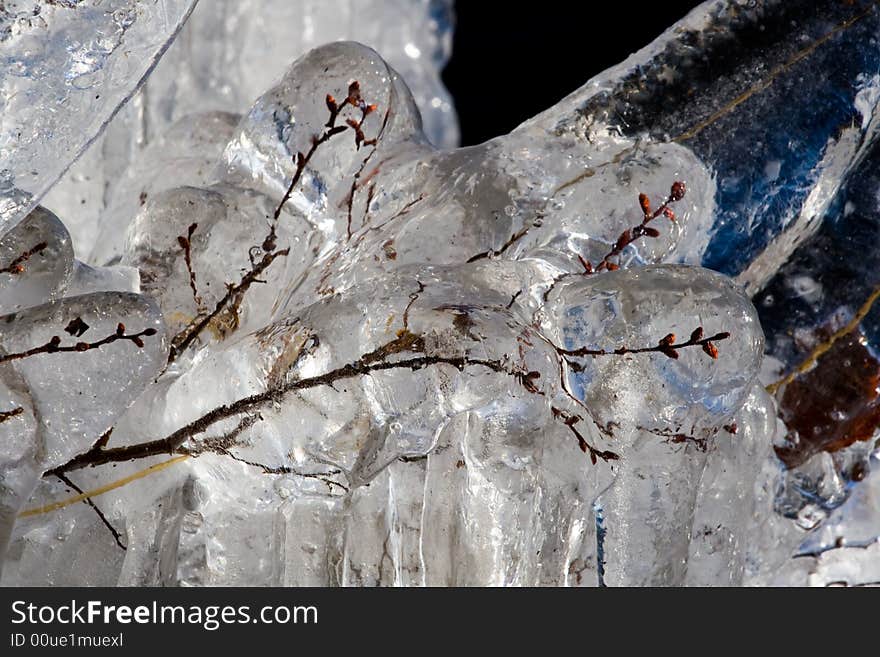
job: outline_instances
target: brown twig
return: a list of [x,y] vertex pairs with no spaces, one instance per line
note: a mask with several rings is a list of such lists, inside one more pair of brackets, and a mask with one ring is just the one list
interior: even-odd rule
[[315,473],[307,472],[287,466],[270,466],[257,462],[245,459],[233,453],[227,448],[217,448],[213,450],[205,450],[195,453],[191,453],[185,448],[180,448],[176,453],[190,455],[196,458],[209,451],[211,451],[236,461],[252,467],[259,468],[264,474],[275,475],[293,475],[305,478],[310,478],[318,480],[324,483],[332,492],[333,486],[337,487],[343,491],[348,493],[349,488],[343,484],[330,478],[335,475],[341,473],[341,470],[333,469],[320,473]]
[[6,421],[23,413],[24,411],[23,407],[16,407],[8,411],[4,411],[0,412],[0,423],[6,422]]
[[[109,530],[118,546],[124,551],[128,549],[122,542],[121,535],[110,522],[102,511],[94,502],[91,498],[87,497],[82,502],[86,504],[96,513],[103,524]],[[63,472],[52,472],[53,475],[75,491],[80,494],[85,494],[83,490],[66,476]]]
[[[502,360],[457,356],[427,355],[423,353],[425,343],[422,337],[404,329],[395,339],[362,356],[358,360],[319,375],[296,380],[215,408],[163,438],[142,443],[107,449],[104,444],[98,444],[55,470],[61,472],[110,463],[127,461],[164,454],[174,454],[188,440],[204,432],[220,421],[253,412],[270,403],[280,403],[288,393],[324,386],[331,386],[338,381],[370,375],[378,372],[402,369],[416,371],[428,367],[447,365],[460,370],[471,367],[480,367],[515,378],[528,392],[542,394],[535,383],[541,378],[538,372],[526,372],[511,367]],[[665,352],[688,346],[700,345],[708,352],[714,348],[710,341],[726,339],[727,335],[720,334],[704,339],[699,328],[687,343],[677,344],[667,336],[655,347],[627,349],[621,353]],[[566,355],[611,355],[621,351],[573,350],[559,350]],[[608,460],[614,457],[604,452],[587,448],[592,457]],[[406,352],[414,352],[421,355],[394,360],[388,358]]]
[[[290,198],[306,167],[320,146],[328,141],[336,135],[350,129],[354,130],[356,147],[359,149],[361,145],[375,145],[376,139],[367,140],[362,129],[363,123],[367,116],[376,110],[377,106],[363,101],[358,81],[353,81],[349,86],[348,95],[341,105],[336,100],[332,95],[328,94],[325,101],[330,114],[323,133],[312,137],[310,148],[305,154],[299,151],[296,155],[296,169],[289,185],[274,213],[269,232],[263,243],[262,247],[265,252],[271,252],[276,248],[277,224],[283,208]],[[347,119],[345,125],[335,125],[342,110],[349,105],[361,109],[361,116],[359,120]]]
[[521,229],[512,234],[510,238],[498,249],[485,251],[477,254],[469,258],[466,262],[471,263],[488,258],[493,258],[501,255],[522,238],[529,232],[531,228],[539,228],[542,224],[543,215],[539,215],[533,222],[525,226]]
[[[406,203],[400,210],[377,226],[371,226],[368,231],[376,231],[380,230],[392,222],[408,214],[412,208],[416,206],[426,198],[425,194],[420,194],[418,197]],[[366,233],[363,233],[360,238],[365,237]]]
[[30,259],[33,256],[48,248],[48,244],[46,241],[39,243],[30,249],[22,253],[6,266],[0,269],[0,274],[21,274],[26,270],[24,263]]
[[172,363],[209,325],[229,305],[232,309],[236,313],[243,297],[252,284],[260,281],[259,277],[279,256],[288,256],[289,248],[281,250],[264,254],[261,260],[253,265],[251,270],[244,275],[239,283],[234,285],[227,285],[227,292],[216,304],[214,308],[209,314],[196,318],[172,339],[169,351],[168,364]]
[[657,345],[649,347],[632,348],[624,346],[613,350],[581,348],[568,350],[560,347],[555,347],[559,355],[574,357],[620,355],[657,352],[661,353],[670,358],[675,359],[679,357],[678,350],[699,345],[706,354],[715,359],[719,356],[715,343],[730,338],[730,332],[721,332],[709,337],[703,337],[703,327],[698,327],[691,334],[690,338],[685,342],[675,343],[676,335],[671,333],[658,341]]
[[[705,437],[699,437],[683,432],[681,426],[673,428],[652,428],[639,425],[635,428],[664,438],[664,442],[671,444],[693,444],[700,452],[706,452],[708,448],[708,439]],[[717,426],[713,431],[713,436],[718,430]],[[691,426],[691,432],[695,432],[695,427]]]
[[124,324],[119,323],[115,333],[95,342],[78,342],[73,345],[61,345],[61,338],[57,335],[52,337],[47,343],[21,352],[17,352],[0,355],[0,363],[24,359],[39,354],[46,354],[76,352],[83,352],[102,347],[120,340],[130,341],[140,348],[144,347],[143,337],[148,337],[156,334],[156,329],[148,328],[134,334],[126,334]]
[[593,465],[597,465],[597,458],[607,462],[613,460],[619,460],[619,455],[614,452],[607,450],[598,450],[588,443],[584,437],[575,426],[579,422],[583,419],[581,416],[571,414],[563,410],[556,407],[551,407],[551,411],[554,417],[562,422],[571,431],[578,441],[580,449],[585,453],[589,453],[591,461]]
[[196,276],[193,268],[191,250],[191,241],[194,233],[198,226],[198,223],[192,223],[189,227],[186,236],[178,236],[178,242],[184,252],[184,258],[189,277],[189,283],[196,308],[198,312],[202,311],[203,300],[198,293],[196,281]]
[[[382,136],[388,123],[390,116],[390,110],[386,110],[384,115],[382,124],[373,142],[373,148],[361,164],[353,177],[351,188],[346,200],[347,206],[347,239],[351,239],[353,232],[352,226],[354,197],[360,182],[360,178],[367,165],[376,152],[375,145]],[[365,205],[364,214],[362,221],[362,225],[366,224],[367,216],[369,212],[369,208],[373,195],[373,188],[371,188],[368,199]]]
[[460,370],[470,367],[481,367],[519,378],[522,373],[511,369],[503,361],[462,356],[421,355],[393,361],[386,360],[391,355],[406,350],[423,349],[423,341],[417,336],[401,336],[356,361],[319,375],[291,381],[285,384],[216,408],[161,439],[121,447],[109,448],[97,445],[56,469],[59,473],[86,467],[133,460],[163,454],[172,454],[188,440],[204,432],[219,421],[255,411],[269,403],[280,403],[285,396],[292,392],[324,386],[332,386],[335,382],[368,375],[378,372],[400,369],[417,370],[440,365],[448,365]]
[[685,196],[686,190],[685,183],[677,181],[672,184],[669,195],[666,199],[657,209],[652,212],[649,198],[644,194],[639,194],[639,203],[643,213],[642,222],[622,232],[611,249],[595,267],[579,255],[577,255],[584,269],[584,273],[589,274],[605,270],[612,271],[619,268],[619,264],[613,262],[627,246],[644,236],[655,238],[659,237],[660,233],[657,229],[648,225],[655,219],[662,215],[675,222],[675,215],[669,205],[680,200]]
[[643,237],[659,237],[660,233],[654,227],[647,225],[652,221],[662,215],[667,217],[670,221],[675,221],[675,214],[669,206],[684,197],[686,190],[685,183],[676,180],[671,187],[669,195],[665,201],[652,213],[649,198],[644,194],[639,194],[639,203],[643,213],[642,222],[633,227],[622,232],[611,249],[596,266],[579,254],[575,254],[584,270],[577,273],[565,272],[555,277],[542,295],[545,304],[558,284],[574,276],[590,275],[603,271],[613,271],[620,268],[619,264],[611,260],[617,258],[627,246]]
[[206,452],[225,453],[230,448],[237,444],[237,438],[246,430],[263,418],[258,414],[247,415],[241,419],[234,429],[224,435],[208,438],[191,447],[181,448],[178,453],[196,457]]
[[[244,275],[238,285],[227,284],[227,292],[215,305],[214,309],[208,314],[201,313],[172,339],[167,363],[172,363],[228,306],[236,313],[246,292],[253,283],[260,282],[259,276],[280,256],[288,256],[289,248],[276,251],[277,225],[284,206],[290,198],[305,169],[320,146],[336,135],[351,129],[355,131],[355,141],[358,149],[362,145],[375,145],[376,139],[366,140],[362,129],[363,121],[376,109],[376,105],[368,104],[362,100],[359,83],[355,81],[349,85],[348,96],[341,105],[328,93],[325,100],[330,114],[323,133],[312,138],[311,147],[306,153],[298,152],[296,156],[296,169],[288,188],[273,215],[268,233],[261,246],[263,257],[257,262],[254,248],[249,251],[251,270]],[[190,285],[197,308],[201,309],[202,300],[197,291],[196,280],[191,259],[191,237],[198,226],[194,223],[189,228],[187,236],[178,236],[178,241],[184,252]],[[335,125],[342,111],[348,105],[358,108],[362,112],[359,120],[347,119],[346,125]],[[366,166],[369,156],[361,166]]]

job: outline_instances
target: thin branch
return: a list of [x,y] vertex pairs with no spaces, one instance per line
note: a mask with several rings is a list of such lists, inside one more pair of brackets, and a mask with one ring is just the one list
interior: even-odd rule
[[[122,543],[120,534],[110,522],[102,511],[93,501],[90,497],[84,497],[82,501],[93,509],[104,525],[109,530],[118,546],[124,551],[128,548]],[[85,495],[84,491],[63,473],[53,473],[58,479],[81,495]]]
[[334,469],[321,473],[310,473],[286,466],[270,466],[245,459],[234,454],[231,449],[236,446],[241,446],[236,440],[243,432],[264,418],[260,414],[245,416],[232,431],[226,434],[204,440],[192,447],[181,447],[177,449],[176,453],[196,458],[207,453],[213,453],[228,457],[236,461],[254,467],[260,468],[265,474],[280,475],[293,475],[320,480],[327,485],[330,490],[335,486],[347,492],[348,487],[328,477],[342,473],[340,469]]
[[178,236],[178,242],[184,252],[184,258],[189,277],[189,283],[197,311],[201,313],[203,301],[198,293],[196,281],[196,276],[193,268],[191,250],[192,243],[191,242],[193,235],[199,224],[193,222],[189,227],[186,236]]
[[702,452],[706,452],[708,448],[708,442],[706,438],[699,438],[685,434],[678,433],[668,437],[666,442],[676,444],[689,443],[694,444],[696,448]]
[[16,407],[8,411],[4,411],[0,412],[0,423],[6,422],[6,421],[23,413],[24,411],[23,407]]
[[0,363],[24,359],[39,354],[48,354],[74,352],[84,352],[102,347],[120,340],[130,341],[140,348],[144,348],[144,341],[140,338],[156,335],[156,329],[148,328],[134,334],[126,334],[124,324],[119,323],[115,333],[95,342],[80,341],[73,345],[61,345],[61,338],[57,335],[52,337],[47,343],[24,351],[0,355]]
[[177,452],[195,457],[207,452],[224,453],[231,447],[236,445],[238,436],[263,418],[258,414],[248,415],[241,419],[235,428],[226,434],[220,436],[208,438],[191,447],[182,448]]
[[591,263],[578,256],[587,275],[604,270],[612,271],[618,269],[619,265],[611,260],[617,258],[626,247],[644,236],[655,238],[659,237],[660,233],[657,229],[648,225],[655,219],[662,215],[674,223],[675,215],[670,206],[684,197],[686,192],[685,183],[677,181],[672,184],[668,198],[652,213],[650,199],[644,194],[639,194],[639,203],[643,213],[642,222],[622,232],[610,251],[603,258],[598,265],[594,268]]
[[730,332],[721,332],[709,337],[703,337],[703,327],[698,327],[691,334],[690,338],[686,342],[675,343],[676,335],[671,333],[662,338],[655,346],[650,347],[632,348],[623,346],[613,350],[581,348],[575,349],[566,349],[559,347],[555,347],[560,355],[573,357],[621,355],[644,353],[661,353],[672,359],[677,359],[679,355],[677,350],[690,347],[700,346],[706,354],[715,359],[719,356],[715,343],[730,338]]
[[[245,460],[229,451],[236,436],[257,420],[254,416],[244,418],[230,434],[203,442],[202,447],[183,447],[187,441],[203,433],[220,421],[251,413],[269,404],[279,403],[291,392],[333,385],[338,381],[370,375],[377,372],[404,369],[415,371],[431,366],[448,365],[460,370],[470,367],[481,367],[513,377],[531,394],[545,394],[536,386],[541,377],[539,372],[527,372],[511,367],[504,361],[464,356],[424,355],[425,339],[404,328],[395,339],[364,355],[356,361],[319,375],[296,380],[215,408],[163,438],[138,444],[107,448],[108,431],[89,450],[46,474],[56,475],[83,468],[134,460],[165,454],[180,454],[184,457],[197,456],[208,448],[262,470],[268,474],[290,474],[315,477],[321,479],[322,475],[305,473],[283,466],[275,467]],[[618,350],[558,350],[557,355],[607,355],[624,353],[667,352],[697,344],[714,357],[718,351],[711,342],[728,338],[728,334],[718,334],[705,339],[699,327],[686,343],[676,344],[672,335],[667,336],[654,347]],[[592,462],[617,460],[619,456],[614,452],[593,447],[575,426],[583,418],[553,407],[554,417],[562,421],[577,439],[580,449],[589,454]],[[27,513],[42,513],[73,503],[69,500]],[[74,501],[123,485],[122,481],[82,496]],[[390,361],[389,357],[406,352],[415,352],[421,355]],[[135,476],[146,476],[150,468]]]
[[482,259],[498,257],[508,250],[512,246],[521,239],[529,232],[531,228],[539,228],[542,224],[543,215],[539,215],[532,223],[525,226],[517,232],[513,233],[509,239],[498,249],[485,251],[471,257],[465,262],[470,263],[478,261]]
[[305,478],[310,478],[318,480],[322,482],[332,491],[334,486],[345,492],[349,492],[349,488],[343,484],[330,478],[331,476],[342,473],[337,469],[327,471],[322,473],[314,473],[306,472],[286,466],[270,466],[260,463],[242,458],[233,453],[229,449],[219,448],[212,450],[206,450],[195,453],[191,453],[185,448],[181,448],[175,453],[188,454],[196,458],[210,451],[230,458],[236,461],[252,467],[259,468],[264,474],[275,475],[293,475]]
[[552,292],[560,282],[576,275],[590,275],[603,271],[615,271],[621,266],[615,261],[625,248],[642,237],[659,237],[659,231],[649,224],[662,215],[674,222],[677,218],[669,205],[682,199],[686,192],[685,183],[677,181],[672,184],[668,197],[656,210],[652,211],[649,198],[644,194],[639,194],[639,204],[643,214],[642,221],[638,224],[622,232],[610,250],[596,266],[579,254],[576,254],[583,269],[579,274],[565,272],[555,277],[542,295],[543,301],[547,302]]
[[582,417],[578,415],[574,415],[556,407],[551,407],[551,411],[554,417],[563,423],[571,431],[578,441],[580,449],[585,453],[589,453],[590,458],[593,465],[597,465],[597,458],[607,462],[613,460],[619,460],[619,455],[614,452],[607,450],[598,450],[588,443],[584,437],[575,426],[578,422],[582,421]]
[[[361,222],[362,227],[368,223],[369,219],[370,206],[371,206],[375,193],[376,187],[376,183],[372,182],[369,187],[366,201],[364,205],[364,210]],[[351,238],[351,225],[349,221],[348,228],[348,237]]]
[[423,342],[416,336],[409,339],[405,335],[353,362],[320,375],[299,379],[254,395],[215,408],[197,419],[178,429],[164,438],[133,445],[111,448],[96,446],[56,469],[59,473],[86,467],[133,460],[161,454],[172,454],[188,440],[204,432],[219,421],[254,411],[270,403],[278,403],[290,392],[325,386],[332,386],[335,382],[368,375],[378,372],[401,369],[416,371],[430,366],[449,365],[460,370],[470,367],[482,367],[519,378],[524,374],[510,369],[501,361],[460,356],[451,357],[422,355],[394,361],[380,360],[392,354],[408,349],[422,348]]
[[420,194],[418,197],[410,201],[393,215],[377,226],[373,226],[368,229],[371,231],[375,231],[380,230],[393,221],[409,213],[411,209],[420,203],[426,198],[425,194]]
[[[269,252],[275,249],[275,245],[277,224],[283,208],[290,198],[305,169],[320,146],[335,136],[351,128],[355,133],[355,142],[358,149],[363,145],[375,145],[376,139],[367,140],[362,129],[363,123],[367,116],[376,110],[377,106],[363,101],[358,80],[350,84],[347,98],[340,105],[332,95],[328,94],[325,100],[330,114],[323,133],[312,137],[311,146],[305,154],[299,151],[296,155],[296,169],[289,185],[274,213],[269,234],[264,241],[262,247],[264,251]],[[342,110],[349,105],[360,109],[361,115],[359,120],[347,119],[345,125],[335,125]]]
[[[349,84],[348,95],[341,106],[332,95],[328,94],[325,100],[330,114],[323,133],[312,138],[311,148],[304,154],[299,151],[296,156],[296,169],[288,188],[273,215],[268,233],[261,246],[264,255],[258,262],[253,248],[249,253],[251,268],[236,285],[228,284],[226,293],[217,303],[210,313],[198,316],[172,339],[167,363],[172,364],[179,355],[189,347],[217,316],[229,307],[236,313],[246,292],[253,283],[262,282],[258,277],[280,256],[288,256],[289,248],[276,251],[277,225],[284,206],[290,198],[304,171],[319,147],[336,135],[351,129],[355,132],[355,141],[358,148],[362,145],[375,145],[376,139],[366,140],[362,130],[363,121],[376,109],[376,105],[367,104],[362,98],[358,81]],[[178,236],[178,242],[184,250],[190,285],[197,307],[201,308],[201,299],[198,294],[191,259],[191,237],[198,224],[191,224],[187,236]],[[336,125],[342,110],[349,105],[357,108],[362,112],[359,120],[347,119],[346,125]],[[366,166],[369,156],[361,166]]]
[[[376,152],[375,146],[381,138],[387,126],[390,116],[390,109],[387,109],[384,115],[382,124],[373,143],[373,148],[367,156],[362,162],[353,178],[350,191],[346,200],[347,204],[347,239],[351,240],[352,232],[353,207],[355,194],[359,185],[360,178],[367,165]],[[369,206],[373,196],[372,187],[364,211],[364,217],[362,220],[362,225],[366,224],[366,220],[369,210]]]
[[26,270],[24,263],[30,259],[33,256],[48,248],[48,244],[46,241],[39,243],[30,249],[22,253],[7,265],[0,270],[0,274],[20,274]]
[[[112,448],[97,445],[55,470],[61,472],[109,463],[133,460],[161,454],[171,454],[180,449],[186,441],[204,432],[219,421],[252,412],[270,403],[279,403],[291,392],[332,385],[338,381],[370,375],[377,372],[401,369],[416,371],[430,366],[449,365],[460,370],[470,367],[481,367],[513,377],[530,392],[541,394],[535,383],[541,374],[510,368],[504,361],[463,356],[424,355],[424,339],[404,328],[395,339],[364,355],[356,361],[319,375],[296,380],[215,408],[163,438],[138,444]],[[704,339],[699,328],[687,343],[676,344],[667,336],[657,347],[626,349],[623,353],[665,352],[688,346],[700,345],[708,352],[715,348],[710,341],[726,339],[727,335],[720,334]],[[620,352],[588,350],[559,350],[568,355],[609,355]],[[413,351],[422,355],[390,361],[389,356]],[[590,454],[606,460],[612,458],[596,450]]]
[[259,276],[280,256],[288,256],[289,248],[269,253],[265,253],[261,260],[253,265],[252,269],[242,277],[241,281],[235,285],[228,285],[226,294],[217,302],[213,310],[208,314],[196,319],[176,335],[172,340],[169,352],[168,363],[172,363],[206,328],[227,306],[231,307],[233,312],[237,312],[244,295],[253,283],[260,282]]

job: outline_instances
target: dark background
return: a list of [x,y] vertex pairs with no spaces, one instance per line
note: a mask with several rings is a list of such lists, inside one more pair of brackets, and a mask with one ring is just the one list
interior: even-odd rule
[[461,145],[475,144],[508,132],[527,119],[552,105],[599,73],[647,44],[700,3],[695,1],[659,0],[652,2],[611,2],[595,0],[540,0],[536,3],[491,2],[483,0],[457,0],[452,56],[442,76],[455,101],[462,131]]

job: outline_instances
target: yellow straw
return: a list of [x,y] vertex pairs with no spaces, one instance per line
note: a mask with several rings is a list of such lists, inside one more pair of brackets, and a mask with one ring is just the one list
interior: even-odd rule
[[813,366],[821,356],[828,352],[837,341],[854,331],[861,323],[880,296],[880,286],[878,286],[861,306],[853,318],[843,327],[837,331],[827,340],[821,343],[811,351],[807,358],[793,371],[783,378],[765,387],[768,393],[775,394],[779,388],[790,383]]
[[21,512],[18,517],[23,518],[49,513],[103,494],[160,471],[189,458],[189,455],[182,455],[166,461],[158,463],[118,480],[97,488],[54,503]]

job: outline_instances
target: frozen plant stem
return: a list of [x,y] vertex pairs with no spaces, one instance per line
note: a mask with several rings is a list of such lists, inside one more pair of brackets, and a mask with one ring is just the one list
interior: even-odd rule
[[[428,367],[447,365],[460,370],[470,367],[480,367],[515,378],[525,389],[534,394],[543,394],[535,384],[541,374],[513,369],[500,360],[460,356],[424,355],[424,338],[405,329],[397,338],[364,355],[358,360],[320,375],[294,380],[288,383],[216,408],[161,439],[123,447],[107,448],[101,443],[53,471],[62,472],[109,463],[127,461],[178,452],[186,441],[204,432],[220,421],[255,411],[271,403],[280,403],[289,393],[324,386],[332,386],[336,382],[370,375],[377,372],[401,369],[416,371]],[[711,341],[725,339],[727,334],[719,334],[706,339],[702,338],[701,329],[696,329],[687,343],[675,344],[666,337],[655,347],[625,349],[624,353],[666,352],[688,346],[700,345],[706,350]],[[582,449],[589,452],[594,462],[596,457],[609,460],[617,456],[590,448],[585,450],[583,436],[578,439]],[[588,355],[605,356],[620,355],[618,351],[600,351],[584,350]],[[387,358],[406,352],[414,352],[420,355],[392,361]],[[571,429],[575,421],[567,425]],[[581,350],[572,350],[573,355]]]
[[178,236],[178,242],[184,252],[184,257],[187,270],[189,277],[189,282],[195,305],[198,313],[202,313],[202,300],[198,292],[196,282],[196,276],[193,268],[191,251],[192,241],[192,237],[199,224],[193,222],[189,227],[186,236]]
[[[580,275],[590,275],[604,271],[614,271],[620,268],[618,261],[620,255],[626,247],[643,237],[658,238],[661,232],[649,224],[661,215],[666,217],[672,222],[676,222],[676,217],[670,205],[684,198],[686,191],[685,182],[677,181],[671,185],[669,194],[666,199],[656,210],[652,211],[650,201],[647,195],[643,193],[639,194],[639,204],[643,214],[642,221],[638,224],[621,232],[611,249],[595,267],[578,252],[576,256],[583,269],[580,273],[565,272],[555,278],[543,293],[542,298],[546,302],[558,283],[573,276]],[[528,226],[513,235],[499,251],[481,253],[471,258],[468,262],[501,254],[514,243],[528,232]],[[540,225],[540,216],[533,225]]]
[[8,411],[4,411],[0,412],[0,423],[5,422],[23,413],[24,410],[23,407],[16,407]]
[[589,444],[581,433],[575,426],[578,422],[582,421],[582,417],[578,415],[574,415],[556,407],[552,407],[551,411],[554,417],[565,425],[573,434],[577,439],[580,449],[585,453],[589,453],[590,458],[593,465],[597,464],[597,459],[601,459],[604,461],[619,460],[619,455],[612,451],[604,450],[606,451],[599,450]]
[[614,262],[628,245],[645,236],[655,238],[660,236],[659,230],[648,224],[662,215],[666,217],[672,222],[676,220],[675,215],[670,206],[684,197],[686,192],[685,182],[677,181],[672,184],[668,197],[657,209],[652,212],[650,200],[647,195],[643,193],[639,195],[639,202],[643,215],[642,222],[622,232],[612,248],[604,257],[595,268],[591,263],[578,256],[587,275],[605,270],[613,271],[619,268],[619,264]]
[[[325,99],[330,114],[323,133],[312,137],[311,147],[305,154],[298,152],[296,156],[296,169],[288,188],[276,209],[270,222],[270,229],[261,246],[264,256],[258,261],[251,256],[251,270],[245,274],[238,284],[227,284],[227,292],[216,304],[213,310],[205,316],[201,313],[172,339],[167,363],[172,364],[220,314],[230,306],[233,313],[237,312],[245,294],[252,284],[262,282],[259,277],[278,257],[289,255],[289,248],[277,250],[277,225],[283,209],[300,180],[305,169],[320,146],[336,135],[350,129],[355,132],[355,142],[357,149],[362,145],[376,145],[376,139],[367,140],[362,129],[364,119],[376,110],[376,105],[367,103],[362,99],[359,82],[355,80],[349,86],[346,100],[340,105],[332,95],[328,94]],[[198,294],[191,256],[191,238],[198,225],[192,223],[186,236],[178,236],[178,241],[184,252],[190,285],[197,308],[201,308],[201,298]],[[360,109],[360,118],[356,120],[348,118],[345,125],[336,125],[342,111],[347,105]]]
[[227,292],[216,304],[213,310],[205,316],[198,317],[177,334],[172,340],[169,352],[168,363],[170,364],[209,326],[211,322],[225,310],[228,305],[232,307],[233,312],[237,312],[244,295],[253,283],[261,282],[259,276],[279,257],[289,255],[289,248],[265,254],[260,261],[254,263],[251,270],[244,275],[239,283],[234,285],[227,285]]
[[259,414],[247,415],[241,419],[235,428],[225,435],[204,440],[194,447],[181,447],[177,449],[176,453],[196,458],[206,453],[216,453],[261,470],[266,474],[288,474],[320,480],[332,491],[334,486],[346,492],[347,487],[329,478],[334,475],[340,474],[341,470],[333,469],[320,473],[306,472],[284,466],[270,466],[250,460],[244,459],[233,453],[231,449],[239,444],[237,440],[238,436],[262,418]]
[[28,261],[30,258],[46,249],[48,246],[48,242],[41,242],[30,249],[22,253],[6,266],[0,269],[0,274],[20,274],[24,272],[26,268],[24,263]]
[[690,338],[686,342],[676,343],[676,335],[671,333],[660,340],[655,346],[649,347],[632,348],[623,346],[613,350],[580,348],[572,350],[556,347],[557,351],[560,355],[573,357],[619,355],[646,353],[661,353],[670,358],[675,359],[679,357],[678,350],[689,347],[700,346],[706,354],[715,359],[719,356],[715,342],[722,341],[730,337],[730,332],[721,332],[709,337],[703,337],[703,327],[697,327],[691,334]]
[[[127,548],[122,542],[121,535],[110,522],[101,510],[90,497],[83,498],[83,503],[87,504],[96,514],[99,518],[104,526],[110,531],[118,547],[125,551]],[[79,494],[84,494],[83,489],[78,486],[63,473],[55,472],[54,476]]]
[[[363,123],[367,116],[377,109],[376,104],[368,104],[362,99],[359,82],[355,80],[349,85],[348,94],[341,106],[331,94],[326,95],[325,101],[330,114],[323,133],[312,137],[311,146],[305,154],[298,152],[296,156],[296,168],[290,184],[274,214],[269,234],[264,241],[262,247],[264,251],[268,252],[275,249],[276,227],[283,208],[291,196],[305,169],[320,146],[328,141],[336,135],[351,129],[355,132],[355,142],[358,149],[363,145],[376,145],[376,139],[367,140],[362,129]],[[348,118],[345,125],[335,125],[342,110],[349,105],[361,110],[361,116],[359,120]]]
[[80,341],[72,345],[62,345],[60,336],[54,336],[45,344],[23,351],[0,355],[0,363],[19,360],[41,354],[47,354],[77,352],[82,352],[97,349],[120,340],[130,341],[139,348],[144,348],[142,337],[148,337],[156,334],[156,329],[148,328],[133,334],[126,334],[124,324],[119,323],[115,333],[95,342]]
[[367,357],[320,375],[297,380],[216,408],[164,438],[139,444],[115,448],[105,448],[97,446],[56,469],[61,472],[108,463],[126,461],[175,452],[187,440],[202,433],[219,421],[254,411],[270,403],[279,402],[290,392],[324,386],[331,386],[334,382],[394,369],[407,369],[415,371],[426,367],[444,364],[460,369],[472,366],[482,366],[498,372],[516,376],[517,372],[510,371],[499,361],[464,357],[420,356],[394,361],[381,360],[369,363]]

